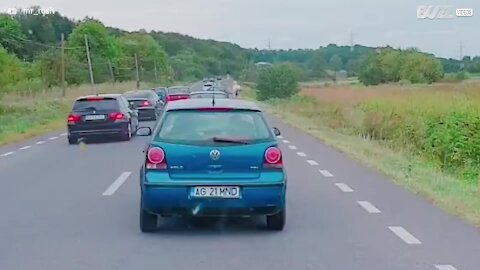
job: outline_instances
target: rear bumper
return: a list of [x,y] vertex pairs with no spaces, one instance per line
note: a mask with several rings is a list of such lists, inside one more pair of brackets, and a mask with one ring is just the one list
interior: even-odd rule
[[76,137],[94,136],[103,135],[118,135],[123,134],[128,132],[128,122],[119,122],[115,123],[110,123],[90,125],[68,125],[68,135]]
[[141,202],[143,208],[152,213],[163,215],[182,215],[205,216],[242,216],[265,215],[275,214],[282,210],[285,206],[286,188],[286,184],[276,185],[240,186],[241,194],[241,198],[237,199],[201,198],[195,198],[190,196],[191,186],[142,186]]

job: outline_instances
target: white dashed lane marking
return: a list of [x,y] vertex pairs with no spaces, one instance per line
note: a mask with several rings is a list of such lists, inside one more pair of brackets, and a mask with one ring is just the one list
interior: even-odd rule
[[15,153],[13,152],[8,152],[1,154],[0,157],[4,157],[9,156]]
[[289,144],[290,142],[291,141],[285,140],[283,140],[283,143]]
[[297,155],[301,157],[305,157],[307,155],[303,152],[297,152]]
[[39,141],[35,144],[40,145],[45,143],[45,141]]
[[52,140],[59,139],[57,138],[59,137],[55,136],[50,138],[47,140]]
[[357,203],[367,211],[367,212],[372,214],[381,213],[381,211],[372,204],[370,202],[366,201],[357,201]]
[[289,145],[288,147],[293,150],[296,150],[297,148],[297,147],[293,145]]
[[353,189],[352,189],[347,185],[343,183],[337,183],[335,184],[341,191],[346,192],[353,192]]
[[67,136],[67,133],[63,133],[58,136],[63,136],[61,137],[66,136]]
[[306,160],[307,162],[308,163],[313,166],[320,165],[314,160]]
[[109,196],[113,195],[116,191],[128,178],[131,174],[131,172],[123,172],[103,193],[102,196]]
[[410,244],[421,244],[421,242],[415,237],[402,227],[398,226],[389,226],[388,228],[395,234],[405,242],[405,243]]
[[333,177],[333,173],[332,175],[328,170],[319,170],[320,173],[325,177]]
[[19,150],[25,150],[31,148],[31,146],[26,146],[19,148]]
[[449,265],[435,265],[435,267],[439,270],[457,270],[457,268],[453,267],[455,266]]
[[284,137],[280,135],[281,136],[277,136],[277,138],[282,139]]

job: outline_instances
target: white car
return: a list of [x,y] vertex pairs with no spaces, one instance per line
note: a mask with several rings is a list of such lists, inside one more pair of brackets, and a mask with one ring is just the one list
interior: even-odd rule
[[203,91],[207,91],[214,87],[214,84],[209,82],[207,84],[206,82],[203,86]]

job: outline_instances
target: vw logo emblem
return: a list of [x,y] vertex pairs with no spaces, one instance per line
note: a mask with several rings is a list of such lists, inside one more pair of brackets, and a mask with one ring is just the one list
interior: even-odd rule
[[220,157],[220,151],[215,149],[216,150],[212,150],[210,153],[210,156],[212,160],[218,160]]

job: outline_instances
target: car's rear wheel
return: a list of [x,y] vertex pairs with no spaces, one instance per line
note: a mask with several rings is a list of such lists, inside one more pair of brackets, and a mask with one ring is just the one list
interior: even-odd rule
[[267,224],[267,228],[270,230],[274,230],[279,231],[283,230],[284,227],[286,222],[286,210],[284,207],[281,211],[276,214],[272,215],[268,215],[266,218]]
[[158,227],[158,216],[150,213],[145,210],[146,209],[140,208],[140,227],[141,231],[145,233],[147,232],[151,232],[155,231]]
[[132,135],[132,126],[130,122],[129,122],[127,126],[127,131],[123,134],[121,135],[121,139],[125,141],[129,141],[131,139]]
[[72,136],[68,136],[67,139],[68,139],[68,143],[71,144],[77,144],[78,142],[78,138]]

